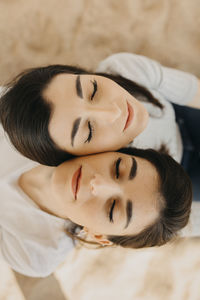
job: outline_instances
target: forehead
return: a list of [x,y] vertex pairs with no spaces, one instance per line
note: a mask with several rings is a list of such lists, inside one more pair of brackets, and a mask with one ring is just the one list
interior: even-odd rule
[[78,75],[72,74],[59,74],[52,78],[52,79],[45,89],[44,88],[43,94],[44,98],[51,101],[58,98],[58,97],[61,98],[67,94],[65,93],[69,93],[73,91],[75,92],[75,80],[77,76]]
[[158,173],[155,167],[148,161],[144,159],[135,157],[137,161],[138,166],[137,175],[134,182],[130,183],[131,196],[133,203],[133,218],[132,216],[133,221],[127,229],[123,233],[123,235],[128,235],[137,234],[150,225],[154,223],[159,216],[159,213],[163,203],[163,198],[160,192],[160,178]]

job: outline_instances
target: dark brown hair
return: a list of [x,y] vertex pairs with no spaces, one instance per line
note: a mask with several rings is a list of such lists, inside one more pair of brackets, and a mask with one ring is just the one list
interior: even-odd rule
[[66,160],[71,159],[73,155],[59,148],[54,142],[50,136],[48,128],[53,106],[43,98],[42,93],[47,86],[56,75],[64,73],[73,74],[92,74],[104,76],[114,81],[128,91],[128,92],[139,100],[150,102],[162,109],[162,104],[159,103],[147,89],[127,79],[117,75],[112,75],[104,73],[95,73],[76,67],[64,65],[51,65],[46,67],[41,67],[28,70],[20,74],[13,80],[9,83],[0,100],[0,120],[12,143],[21,154],[33,160],[45,165],[55,166]]
[[[159,217],[151,224],[145,228],[139,233],[135,235],[118,236],[116,235],[106,237],[116,245],[119,245],[123,247],[134,248],[139,248],[156,246],[160,246],[177,236],[178,231],[182,229],[188,222],[191,210],[192,196],[192,187],[191,182],[181,165],[176,162],[173,158],[166,154],[157,152],[157,151],[150,149],[123,148],[116,152],[118,152],[136,156],[146,159],[156,168],[159,177],[158,198],[157,200],[160,205]],[[73,227],[75,232],[76,225]]]

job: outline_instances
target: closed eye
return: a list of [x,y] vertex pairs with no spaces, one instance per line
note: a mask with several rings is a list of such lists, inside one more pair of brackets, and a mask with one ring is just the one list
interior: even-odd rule
[[109,216],[110,222],[114,222],[113,219],[113,213],[116,201],[117,200],[114,200],[111,207],[109,214]]
[[93,134],[93,128],[90,122],[91,121],[88,121],[88,125],[89,133],[88,137],[85,141],[84,143],[89,143],[91,141]]
[[118,158],[115,164],[115,175],[117,179],[118,179],[120,175],[119,170],[120,163],[122,159],[120,158]]
[[93,91],[92,96],[91,94],[90,100],[94,100],[93,99],[97,91],[97,87],[98,89],[96,80],[92,80],[94,81],[91,81],[93,85],[94,90]]

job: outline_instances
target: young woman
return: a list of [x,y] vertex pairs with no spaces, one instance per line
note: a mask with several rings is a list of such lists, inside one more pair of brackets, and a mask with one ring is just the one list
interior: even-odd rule
[[[0,107],[0,119],[14,146],[24,155],[43,164],[50,165],[56,165],[64,161],[67,153],[72,155],[84,155],[99,152],[116,150],[129,144],[135,147],[144,148],[152,148],[158,150],[164,146],[172,157],[183,165],[191,177],[195,176],[197,183],[200,179],[200,162],[199,158],[200,144],[200,136],[198,132],[200,117],[200,110],[196,109],[200,107],[200,92],[198,79],[193,75],[169,68],[163,67],[158,63],[143,56],[125,53],[119,53],[111,56],[101,62],[98,68],[98,72],[90,72],[76,67],[56,65],[30,70],[18,76],[15,81],[11,83],[1,100]],[[195,188],[200,188],[198,183]]]
[[169,156],[152,150],[142,150],[129,148],[116,152],[111,152],[76,158],[65,162],[57,167],[50,167],[34,163],[14,151],[8,144],[4,136],[0,136],[0,143],[1,154],[0,187],[1,192],[0,203],[0,252],[12,268],[25,275],[39,277],[50,275],[65,258],[67,254],[73,246],[70,236],[75,237],[79,234],[87,233],[87,239],[101,245],[119,245],[123,247],[137,248],[161,245],[173,238],[179,230],[187,224],[190,212],[192,196],[190,180],[181,166]]

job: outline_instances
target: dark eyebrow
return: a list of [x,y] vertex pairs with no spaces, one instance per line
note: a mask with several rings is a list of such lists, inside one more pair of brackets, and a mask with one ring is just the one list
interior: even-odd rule
[[131,180],[136,176],[137,172],[137,163],[134,157],[132,157],[132,164],[129,175],[129,180]]
[[125,228],[127,228],[131,220],[132,216],[132,201],[131,200],[127,200],[126,206],[126,210],[127,222]]
[[79,74],[76,78],[76,90],[78,97],[82,98],[83,100],[83,95],[81,83],[80,79],[80,75]]
[[81,120],[81,118],[77,118],[74,122],[72,127],[71,136],[71,144],[73,147],[74,143],[74,139],[78,130]]

